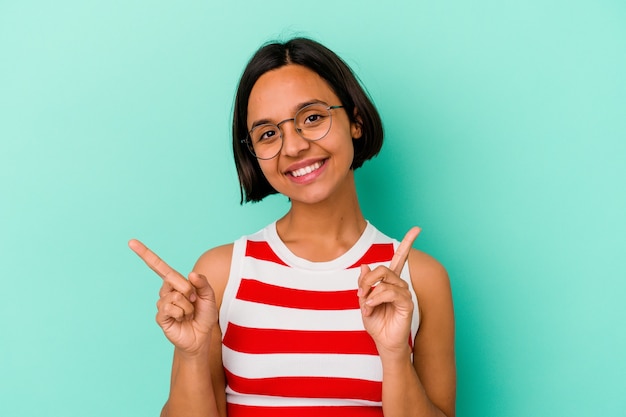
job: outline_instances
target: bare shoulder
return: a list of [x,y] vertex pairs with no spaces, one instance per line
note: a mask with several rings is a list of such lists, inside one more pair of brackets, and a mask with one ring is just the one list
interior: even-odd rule
[[416,249],[412,249],[408,258],[409,269],[413,286],[417,293],[429,293],[433,291],[438,292],[450,292],[450,283],[447,271],[441,263],[431,256]]
[[225,269],[223,268],[229,269],[233,250],[233,243],[215,247],[204,252],[199,258],[195,265],[194,270],[201,273],[207,268],[212,269],[216,272],[214,269],[218,268]]
[[207,277],[215,293],[219,305],[221,305],[222,297],[229,277],[231,261],[233,250],[233,243],[215,247],[205,252],[200,256],[193,269],[195,271]]
[[[412,284],[416,294],[420,316],[420,329],[417,339],[422,339],[428,342],[420,346],[423,353],[442,343],[438,348],[446,346],[451,348],[454,336],[454,318],[452,292],[450,281],[446,269],[433,257],[420,251],[413,249],[409,255],[409,268]],[[436,343],[433,339],[438,339]]]

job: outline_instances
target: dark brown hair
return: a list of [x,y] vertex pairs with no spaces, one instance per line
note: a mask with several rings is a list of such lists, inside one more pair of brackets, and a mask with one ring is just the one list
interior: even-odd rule
[[235,100],[232,131],[234,157],[241,190],[241,202],[257,202],[269,195],[277,192],[264,177],[257,160],[249,151],[245,142],[248,134],[247,123],[248,102],[251,91],[257,80],[265,73],[289,64],[301,65],[310,69],[323,78],[338,97],[351,121],[359,124],[363,135],[357,140],[353,140],[354,156],[351,169],[357,169],[366,161],[377,155],[381,148],[383,140],[383,126],[378,112],[354,74],[347,64],[333,52],[318,42],[305,38],[295,38],[285,42],[276,42],[267,44],[259,49],[249,61],[240,79]]

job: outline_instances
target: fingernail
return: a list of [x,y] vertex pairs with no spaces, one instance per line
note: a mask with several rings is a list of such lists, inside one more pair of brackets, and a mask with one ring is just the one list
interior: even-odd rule
[[197,298],[195,293],[192,293],[189,298],[192,303],[196,301]]
[[357,291],[357,296],[360,297],[361,297],[361,296],[363,292],[361,288],[359,287]]

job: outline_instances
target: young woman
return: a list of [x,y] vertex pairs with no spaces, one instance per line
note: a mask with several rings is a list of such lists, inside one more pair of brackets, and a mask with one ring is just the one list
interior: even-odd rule
[[233,125],[233,148],[244,201],[259,201],[271,193],[282,193],[292,204],[285,215],[259,232],[210,250],[201,256],[187,280],[136,239],[128,244],[163,280],[156,320],[175,347],[170,395],[161,415],[168,416],[280,417],[285,416],[453,416],[455,412],[455,373],[453,307],[449,281],[444,268],[430,256],[410,248],[420,229],[412,228],[401,243],[386,236],[366,221],[359,207],[353,171],[378,153],[382,144],[382,126],[378,113],[349,68],[330,50],[311,40],[300,38],[261,47],[249,62],[241,78],[236,98]]

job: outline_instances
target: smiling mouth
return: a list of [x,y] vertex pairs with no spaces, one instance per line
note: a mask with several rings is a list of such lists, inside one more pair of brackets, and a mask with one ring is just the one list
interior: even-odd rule
[[324,165],[325,161],[326,160],[322,160],[314,163],[308,166],[289,172],[290,175],[297,178],[303,176],[312,172],[318,169]]

